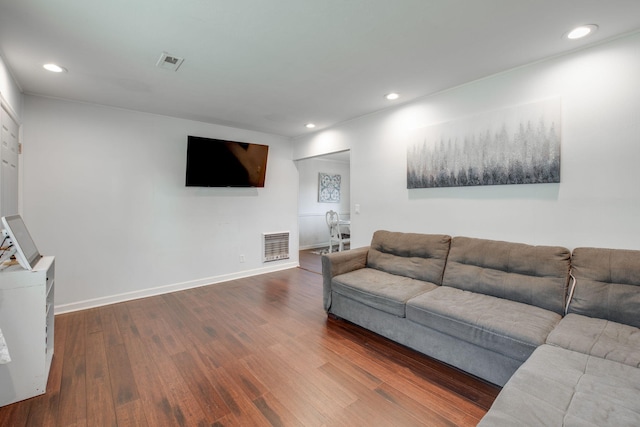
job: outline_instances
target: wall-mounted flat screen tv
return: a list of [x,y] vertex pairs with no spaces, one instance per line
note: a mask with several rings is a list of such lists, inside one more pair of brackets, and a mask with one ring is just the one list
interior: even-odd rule
[[264,187],[266,172],[268,152],[269,147],[265,145],[193,136],[188,136],[187,145],[186,186],[191,187]]

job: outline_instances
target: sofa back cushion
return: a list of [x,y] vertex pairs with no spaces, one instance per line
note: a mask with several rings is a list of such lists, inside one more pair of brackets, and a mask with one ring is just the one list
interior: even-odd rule
[[576,280],[573,296],[569,304],[568,312],[604,319],[633,326],[640,327],[640,251],[634,250],[587,248],[577,248],[573,250],[572,261],[572,273]]
[[453,237],[442,284],[460,289],[507,299],[540,307],[563,315],[570,268],[570,251],[562,247],[539,246],[464,237]]
[[408,277],[433,283],[439,286],[442,282],[442,277],[450,245],[451,237],[446,235],[439,235],[393,232],[382,230],[374,232],[367,259],[367,267],[377,269],[389,273]]

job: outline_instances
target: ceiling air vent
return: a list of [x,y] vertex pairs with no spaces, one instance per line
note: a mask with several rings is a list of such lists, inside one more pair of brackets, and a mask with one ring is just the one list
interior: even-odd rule
[[263,233],[263,262],[275,261],[289,258],[289,232],[279,232],[275,233]]
[[177,71],[180,66],[183,62],[184,58],[177,57],[169,54],[167,52],[163,52],[160,58],[156,64],[156,68],[157,67],[170,70]]

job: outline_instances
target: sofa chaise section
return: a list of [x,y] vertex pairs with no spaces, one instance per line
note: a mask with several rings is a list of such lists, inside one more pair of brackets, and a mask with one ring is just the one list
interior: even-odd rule
[[572,255],[572,273],[574,280],[566,315],[547,337],[547,344],[541,346],[513,376],[505,386],[480,425],[485,426],[533,425],[560,426],[640,426],[640,251],[590,248],[576,248]]
[[616,361],[640,368],[640,251],[615,249],[585,248],[577,248],[573,251],[572,262],[572,272],[575,281],[573,285],[571,298],[567,310],[567,315],[550,335],[547,340],[549,344]]
[[552,345],[615,361],[640,368],[640,328],[607,320],[569,313],[549,335],[546,342]]
[[501,391],[491,408],[478,425],[480,427],[510,427],[514,426],[533,427],[543,426],[548,427],[571,427],[636,426],[640,425],[640,370],[624,364],[546,344],[538,348],[526,362],[522,365]]

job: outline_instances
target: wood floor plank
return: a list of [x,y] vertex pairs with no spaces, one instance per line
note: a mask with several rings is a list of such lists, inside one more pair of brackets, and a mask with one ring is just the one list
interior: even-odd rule
[[115,408],[114,404],[107,359],[107,354],[104,345],[104,338],[102,332],[90,332],[98,329],[88,329],[86,358],[86,382],[87,404],[87,423],[91,426],[117,426]]
[[331,418],[324,413],[331,408],[325,408],[325,412],[312,403],[314,399],[313,393],[318,392],[315,390],[303,390],[304,387],[300,383],[292,385],[289,381],[289,374],[281,368],[278,362],[274,364],[272,360],[261,356],[252,356],[244,359],[248,369],[262,382],[270,385],[270,392],[281,402],[307,426],[318,426],[327,423]]
[[172,325],[184,334],[188,334],[193,337],[192,341],[199,344],[204,344],[213,341],[217,335],[215,329],[202,324],[198,315],[190,310],[188,303],[183,302],[184,298],[180,296],[180,291],[172,294],[168,294],[161,296],[169,309],[166,314],[171,317]]
[[69,314],[69,329],[65,347],[65,361],[63,366],[61,382],[59,408],[57,424],[61,426],[74,425],[86,425],[87,407],[86,376],[86,320],[84,312],[77,312]]
[[140,334],[129,313],[129,307],[121,306],[119,312],[118,321],[121,325],[119,329],[128,331],[123,336],[124,344],[130,359],[131,368],[139,394],[145,421],[151,426],[166,426],[185,425],[184,415],[181,410],[177,411],[178,405],[170,395],[170,390],[166,389],[157,368],[151,359],[148,349],[145,345]]
[[21,427],[32,425],[38,425],[36,424],[28,424],[29,415],[33,408],[31,408],[34,398],[23,402],[16,403],[0,408],[0,425],[4,426]]
[[[31,409],[28,414],[27,425],[31,426],[54,427],[57,422],[63,366],[66,342],[66,338],[68,334],[68,323],[71,317],[63,315],[55,318],[54,352],[45,394],[32,399]],[[9,423],[6,425],[13,425]]]
[[114,401],[116,406],[124,405],[139,398],[138,388],[134,378],[133,371],[130,361],[130,356],[124,343],[115,345],[106,347],[107,361],[109,369],[110,377],[109,376]]
[[149,360],[145,345],[140,337],[133,334],[130,336],[125,337],[125,344],[129,355],[132,360],[132,365],[134,377],[140,393],[140,398],[142,402],[145,418],[148,424],[154,426],[183,426],[187,425],[183,410],[180,406],[179,400],[170,392],[170,388],[162,380],[162,375],[158,368],[152,360]]
[[149,427],[143,408],[142,401],[138,399],[139,400],[134,400],[116,407],[117,425],[120,426],[143,427]]
[[288,365],[290,370],[288,382],[309,382],[313,387],[316,394],[316,401],[322,399],[320,404],[324,408],[335,405],[343,408],[348,406],[358,399],[357,391],[344,386],[326,375],[318,368],[322,365],[311,363],[307,363],[309,356],[302,352],[292,352],[283,345],[277,345],[268,349],[278,358],[279,363]]
[[242,385],[233,379],[229,373],[230,369],[225,367],[223,368],[211,369],[203,372],[229,409],[230,413],[217,420],[215,424],[221,424],[226,418],[229,425],[237,425],[241,426],[248,425],[257,426],[264,425],[268,425],[268,421],[253,403],[249,395],[244,393]]
[[120,303],[109,306],[112,310],[115,317],[118,333],[119,331],[118,342],[124,343],[124,336],[136,335],[138,334],[137,330],[130,316],[129,307],[135,307],[137,303],[137,300]]
[[102,327],[101,308],[93,308],[85,311],[84,312],[85,317],[86,321],[86,331],[88,335],[95,332],[102,332]]
[[305,257],[306,269],[290,269],[213,285],[55,316],[55,352],[46,394],[0,408],[0,426],[71,426],[285,426],[475,426],[499,393],[499,388],[473,377],[347,322],[329,317],[322,309],[322,280],[318,257]]
[[237,389],[251,400],[253,400],[264,395],[268,392],[269,387],[260,382],[247,368],[245,364],[240,361],[236,361],[225,365],[225,369],[223,370],[229,379],[229,383],[235,384]]
[[[420,401],[420,395],[416,396],[412,396],[394,388],[384,382],[374,390],[380,395],[395,406],[404,410],[416,418],[423,421],[426,425],[437,426],[475,425],[480,421],[464,413],[458,414],[444,414],[437,405],[437,400]],[[448,417],[447,415],[454,415]]]
[[204,370],[201,369],[195,358],[189,352],[183,352],[171,357],[176,366],[181,376],[185,381],[193,396],[205,414],[212,422],[217,420],[230,412],[230,410],[214,386],[209,380]]
[[[147,315],[141,316],[135,313],[131,313],[132,319],[137,323],[140,334],[140,340],[133,340],[133,344],[137,344],[147,352],[145,374],[147,380],[154,383],[161,390],[160,394],[154,393],[149,396],[168,418],[173,416],[173,422],[181,426],[187,426],[216,421],[205,414],[194,397],[171,357],[172,350],[166,347],[160,337],[163,333],[164,326],[157,315]],[[157,313],[156,308],[150,304],[146,306],[152,309],[151,313]],[[146,412],[147,418],[150,413]]]
[[100,307],[100,313],[101,323],[105,346],[108,347],[119,345],[123,343],[114,305]]
[[268,421],[271,426],[278,427],[290,426],[294,427],[298,426],[302,427],[305,425],[279,401],[270,393],[266,393],[266,394],[253,400],[253,403]]

